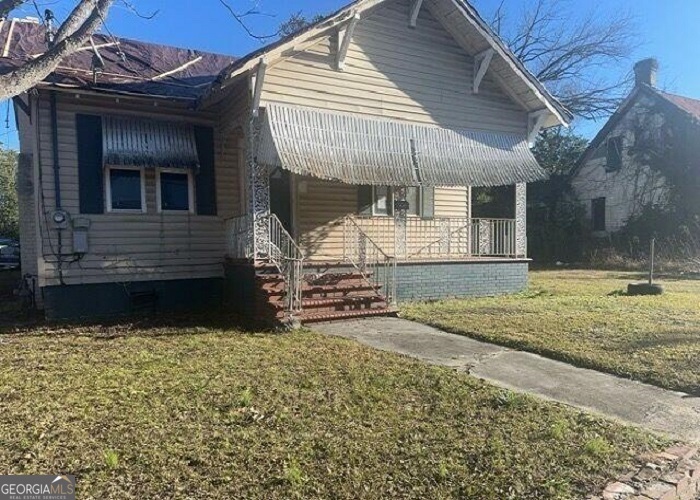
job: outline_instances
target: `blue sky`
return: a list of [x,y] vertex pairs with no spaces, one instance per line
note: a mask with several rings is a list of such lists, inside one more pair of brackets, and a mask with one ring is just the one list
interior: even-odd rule
[[[150,20],[139,18],[122,5],[117,5],[110,14],[108,25],[110,31],[119,36],[240,56],[260,47],[261,43],[247,36],[234,21],[218,0],[139,0],[133,2],[143,15],[159,11],[155,19]],[[629,8],[637,18],[641,40],[629,63],[622,63],[618,71],[625,72],[630,70],[632,61],[651,56],[657,57],[660,62],[659,86],[668,91],[700,98],[700,0],[609,0],[603,9]],[[265,34],[273,33],[281,21],[300,10],[309,15],[332,12],[346,4],[348,0],[258,0],[254,2],[247,0],[228,0],[238,12],[254,8],[264,14],[248,17],[249,24],[256,33]],[[6,125],[7,111],[5,102],[0,108],[0,141],[12,147],[18,146],[14,132],[14,119],[10,116],[9,129]],[[51,7],[59,19],[65,17],[72,3],[66,0],[52,0],[39,3],[40,8]],[[472,0],[473,5],[479,10],[484,18],[489,19],[502,0]],[[577,123],[576,131],[590,137],[601,127],[603,123]],[[573,12],[589,8],[594,0],[568,0]],[[33,7],[25,9],[22,15],[37,15]]]

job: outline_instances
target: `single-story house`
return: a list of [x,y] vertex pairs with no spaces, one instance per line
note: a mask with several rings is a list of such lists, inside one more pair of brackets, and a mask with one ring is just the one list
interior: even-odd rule
[[[526,253],[526,183],[545,177],[529,148],[540,128],[567,124],[573,117],[508,49],[468,3],[460,0],[358,0],[295,34],[239,59],[99,35],[30,92],[15,99],[21,143],[20,192],[23,273],[36,280],[37,302],[49,318],[87,317],[155,310],[185,310],[225,302],[226,307],[271,320],[295,318],[304,322],[390,313],[398,301],[518,292],[527,285],[528,261]],[[1,71],[47,49],[44,27],[30,21],[8,20],[0,27]],[[473,219],[470,198],[472,186],[516,186],[509,219]]]
[[[577,198],[585,208],[594,236],[606,236],[622,229],[631,218],[641,213],[646,207],[656,205],[667,205],[669,201],[668,171],[658,165],[654,168],[646,151],[652,149],[656,153],[681,162],[697,165],[697,155],[688,153],[693,149],[686,147],[688,143],[698,144],[700,140],[700,100],[665,92],[657,88],[658,62],[654,59],[644,59],[634,66],[636,82],[634,89],[595,137],[579,160],[572,174],[572,187]],[[684,133],[675,138],[661,138],[675,127]],[[667,148],[676,148],[672,156]]]

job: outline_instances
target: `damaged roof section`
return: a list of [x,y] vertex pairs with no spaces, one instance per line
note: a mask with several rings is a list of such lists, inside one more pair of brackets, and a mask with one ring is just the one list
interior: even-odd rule
[[[88,44],[64,60],[45,83],[66,88],[87,89],[112,93],[120,93],[194,101],[200,98],[217,78],[220,72],[235,61],[235,57],[160,45],[97,34],[92,39],[103,65],[95,72],[95,51],[92,45]],[[40,56],[48,49],[45,26],[30,20],[15,19],[0,21],[0,74],[9,73],[27,61]]]

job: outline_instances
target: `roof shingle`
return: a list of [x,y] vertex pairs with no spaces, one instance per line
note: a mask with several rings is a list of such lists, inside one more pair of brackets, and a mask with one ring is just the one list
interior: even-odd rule
[[[93,50],[89,44],[65,59],[46,81],[60,86],[170,98],[174,99],[195,100],[202,96],[216,79],[221,71],[235,61],[235,57],[148,43],[121,38],[117,39],[96,33],[93,40],[104,62],[101,74],[93,81]],[[25,62],[42,54],[48,49],[45,27],[33,21],[17,19],[4,21],[0,28],[0,49],[7,49],[0,53],[0,74],[9,73]]]

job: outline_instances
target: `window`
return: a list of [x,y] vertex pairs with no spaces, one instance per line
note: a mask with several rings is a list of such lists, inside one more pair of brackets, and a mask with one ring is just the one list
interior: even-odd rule
[[622,166],[622,160],[623,138],[620,136],[609,138],[607,142],[607,151],[606,172],[614,172],[619,171]]
[[108,212],[122,211],[129,212],[146,212],[145,191],[145,181],[142,169],[138,168],[120,167],[111,167],[107,169],[106,182],[107,208]]
[[193,212],[193,185],[191,172],[180,170],[159,170],[157,174],[157,185],[156,187],[158,212]]
[[603,197],[592,200],[592,215],[593,231],[600,232],[606,231],[606,198]]
[[422,216],[422,189],[417,187],[407,187],[406,199],[409,203],[409,210],[407,211],[407,215],[412,216]]
[[[372,215],[377,216],[389,216],[393,215],[394,209],[395,194],[393,188],[385,186],[373,186],[373,196]],[[406,215],[420,217],[422,215],[422,188],[416,187],[408,187],[406,193],[406,199],[410,205]]]
[[373,186],[373,194],[372,215],[377,216],[388,216],[393,214],[393,197],[391,188],[384,186]]

